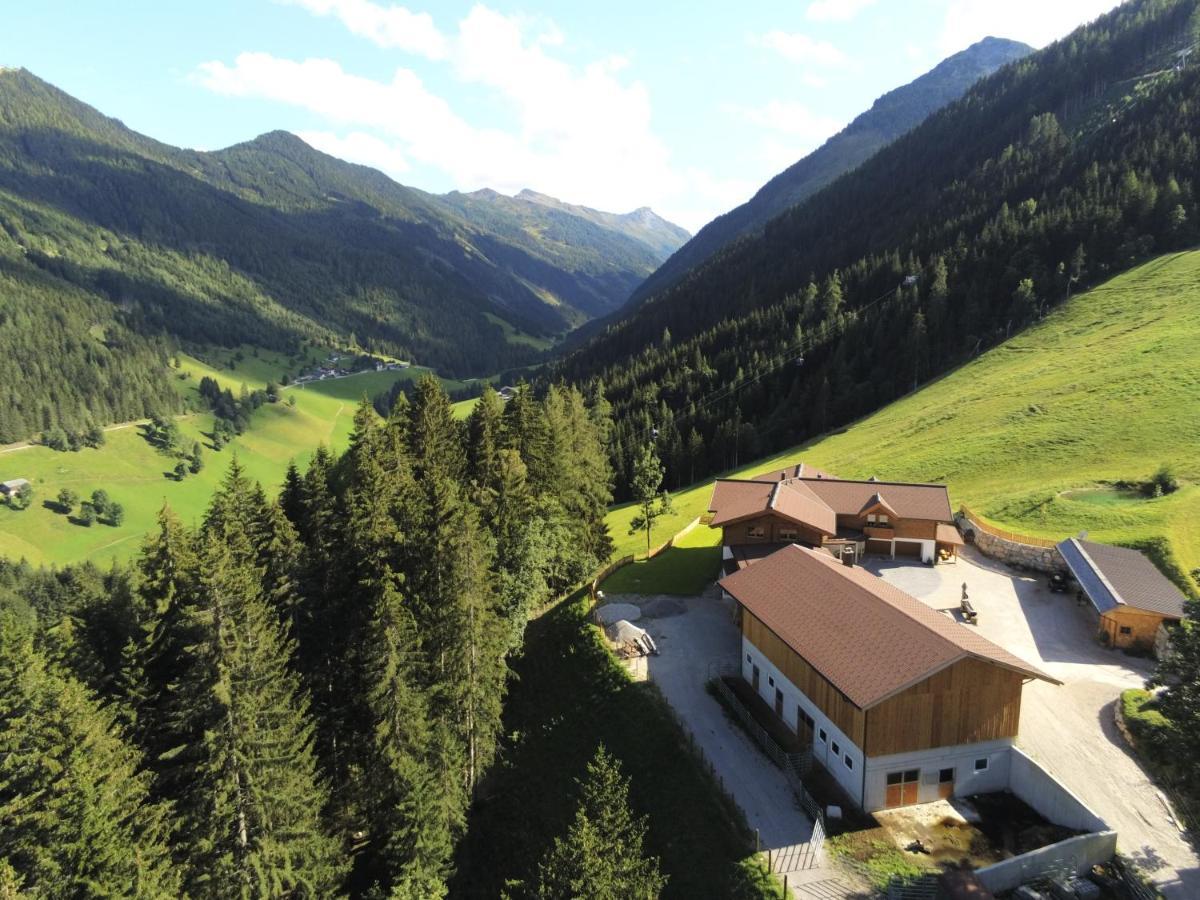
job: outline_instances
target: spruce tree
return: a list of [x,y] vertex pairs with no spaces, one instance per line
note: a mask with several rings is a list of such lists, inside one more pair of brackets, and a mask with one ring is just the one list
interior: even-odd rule
[[335,891],[343,871],[337,842],[325,833],[319,816],[328,799],[317,777],[307,700],[290,665],[293,645],[263,594],[261,569],[253,536],[253,493],[238,465],[233,464],[212,504],[200,534],[191,589],[178,599],[179,614],[167,625],[187,635],[170,643],[180,648],[176,677],[169,686],[162,717],[172,746],[160,756],[160,780],[175,792],[183,818],[182,849],[192,868],[188,891],[195,897],[326,896]]
[[601,746],[588,766],[586,776],[580,783],[581,795],[574,819],[565,837],[557,838],[539,867],[539,880],[536,896],[545,900],[560,900],[564,898],[586,898],[590,900],[650,900],[659,896],[668,879],[661,874],[657,858],[645,856],[643,847],[648,818],[635,816],[629,808],[629,781],[622,776],[619,762]]
[[[141,771],[141,755],[121,740],[113,714],[98,705],[81,684],[51,667],[36,650],[30,631],[6,614],[0,616],[0,846],[30,897],[118,897],[155,898],[180,896],[180,871],[171,861],[168,840],[172,825],[169,806],[150,799],[148,775]],[[16,878],[6,877],[10,889],[15,890]]]

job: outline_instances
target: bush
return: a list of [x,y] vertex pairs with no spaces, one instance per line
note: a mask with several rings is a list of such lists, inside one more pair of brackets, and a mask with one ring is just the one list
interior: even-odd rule
[[1155,756],[1165,753],[1171,725],[1169,720],[1158,710],[1154,694],[1142,689],[1128,689],[1121,693],[1122,715],[1131,734],[1145,749],[1148,754]]
[[1178,479],[1169,465],[1163,464],[1160,468],[1143,487],[1143,492],[1150,496],[1157,497],[1166,495],[1177,491],[1179,487]]

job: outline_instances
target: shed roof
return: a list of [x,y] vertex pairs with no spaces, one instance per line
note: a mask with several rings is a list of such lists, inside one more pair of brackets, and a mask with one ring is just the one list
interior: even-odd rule
[[6,490],[15,490],[30,484],[28,480],[24,478],[18,478],[0,482],[0,487]]
[[957,546],[964,546],[965,543],[957,527],[953,524],[939,523],[936,530],[936,543],[947,544]]
[[1026,662],[862,568],[845,566],[823,551],[816,551],[792,545],[721,580],[722,587],[859,708],[870,708],[959,661],[972,658],[1015,671],[1027,677],[1060,683]]
[[1097,611],[1103,614],[1121,606],[1157,613],[1167,618],[1180,619],[1184,616],[1185,596],[1146,556],[1136,550],[1071,538],[1058,544],[1059,552]]

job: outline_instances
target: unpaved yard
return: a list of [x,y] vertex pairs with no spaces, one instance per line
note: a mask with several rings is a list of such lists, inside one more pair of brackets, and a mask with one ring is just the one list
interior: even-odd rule
[[1113,717],[1115,705],[1123,688],[1141,686],[1153,663],[1103,648],[1093,640],[1093,626],[1071,596],[1049,592],[1045,577],[1017,573],[967,548],[958,564],[932,567],[868,557],[865,567],[937,609],[958,610],[963,582],[979,615],[977,627],[980,633],[1064,682],[1061,687],[1038,681],[1028,684],[1024,692],[1018,745],[1069,788],[1117,831],[1120,849],[1134,858],[1169,900],[1200,898],[1200,859],[1191,844],[1180,833],[1157,791],[1116,729]]

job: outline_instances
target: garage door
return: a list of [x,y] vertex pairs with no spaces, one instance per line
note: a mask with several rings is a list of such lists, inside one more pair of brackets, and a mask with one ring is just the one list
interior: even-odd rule
[[917,542],[905,541],[895,541],[895,556],[914,557],[920,558],[922,550],[922,544]]
[[891,551],[891,544],[889,541],[873,540],[868,540],[866,543],[866,552],[872,554],[877,554],[890,555]]

